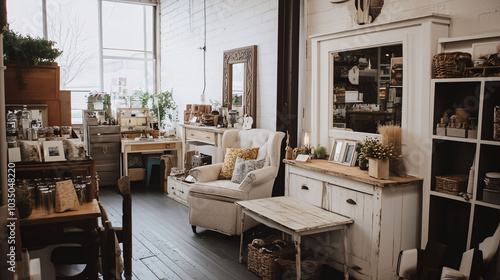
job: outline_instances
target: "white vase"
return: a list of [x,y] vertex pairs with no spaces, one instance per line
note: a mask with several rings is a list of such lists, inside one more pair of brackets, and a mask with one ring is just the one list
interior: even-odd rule
[[379,179],[388,179],[389,177],[389,159],[377,159],[369,158],[369,167],[368,172],[370,176]]

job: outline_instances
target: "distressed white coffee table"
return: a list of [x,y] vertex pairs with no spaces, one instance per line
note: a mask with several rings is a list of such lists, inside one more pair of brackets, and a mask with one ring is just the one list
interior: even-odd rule
[[347,226],[354,221],[339,214],[334,213],[296,199],[286,196],[275,197],[234,202],[242,207],[242,211],[240,247],[239,262],[242,263],[243,237],[244,220],[245,214],[268,226],[279,230],[292,236],[296,251],[296,261],[297,279],[301,279],[301,251],[300,247],[301,243],[301,236],[336,230],[343,230],[344,264],[344,275],[346,280],[349,278],[347,266],[348,262],[347,253]]

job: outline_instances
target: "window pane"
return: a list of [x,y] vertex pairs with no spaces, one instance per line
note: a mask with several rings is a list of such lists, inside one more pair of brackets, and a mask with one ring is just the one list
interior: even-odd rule
[[102,5],[103,43],[103,48],[114,49],[124,49],[142,51],[153,51],[153,32],[154,8],[151,6],[124,3],[110,2],[103,1]]
[[83,110],[87,109],[86,96],[88,96],[89,92],[90,91],[71,91],[71,123],[74,124],[82,124],[82,110]]
[[9,28],[14,31],[21,34],[26,35],[30,35],[33,37],[43,37],[43,25],[42,0],[25,0],[23,1],[7,1],[7,7]]
[[145,58],[149,59],[153,59],[153,52],[142,52],[126,50],[107,49],[103,49],[103,55],[106,56],[126,57],[127,58],[139,58],[143,59]]
[[154,90],[154,63],[150,61],[125,60],[111,59],[104,59],[104,91],[110,93],[113,97],[117,95],[124,96],[130,96],[136,91],[147,91],[153,94]]
[[96,0],[82,0],[78,1],[70,0],[47,0],[47,13],[48,35],[49,39],[56,42],[55,47],[63,51],[62,55],[57,59],[60,67],[61,90],[99,90],[99,55],[98,32],[98,12]]

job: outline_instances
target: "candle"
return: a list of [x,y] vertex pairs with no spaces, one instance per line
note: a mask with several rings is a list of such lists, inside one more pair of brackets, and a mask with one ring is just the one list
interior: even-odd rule
[[307,149],[309,147],[310,141],[310,134],[307,132],[305,132],[304,137],[304,145]]

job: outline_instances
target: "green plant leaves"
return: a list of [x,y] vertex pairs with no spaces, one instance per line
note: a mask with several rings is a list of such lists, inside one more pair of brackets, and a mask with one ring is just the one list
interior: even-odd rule
[[37,65],[41,62],[53,62],[63,53],[54,47],[55,42],[40,38],[34,38],[28,35],[24,36],[6,28],[4,28],[3,36],[4,56],[4,62],[13,62],[24,63],[28,65]]

